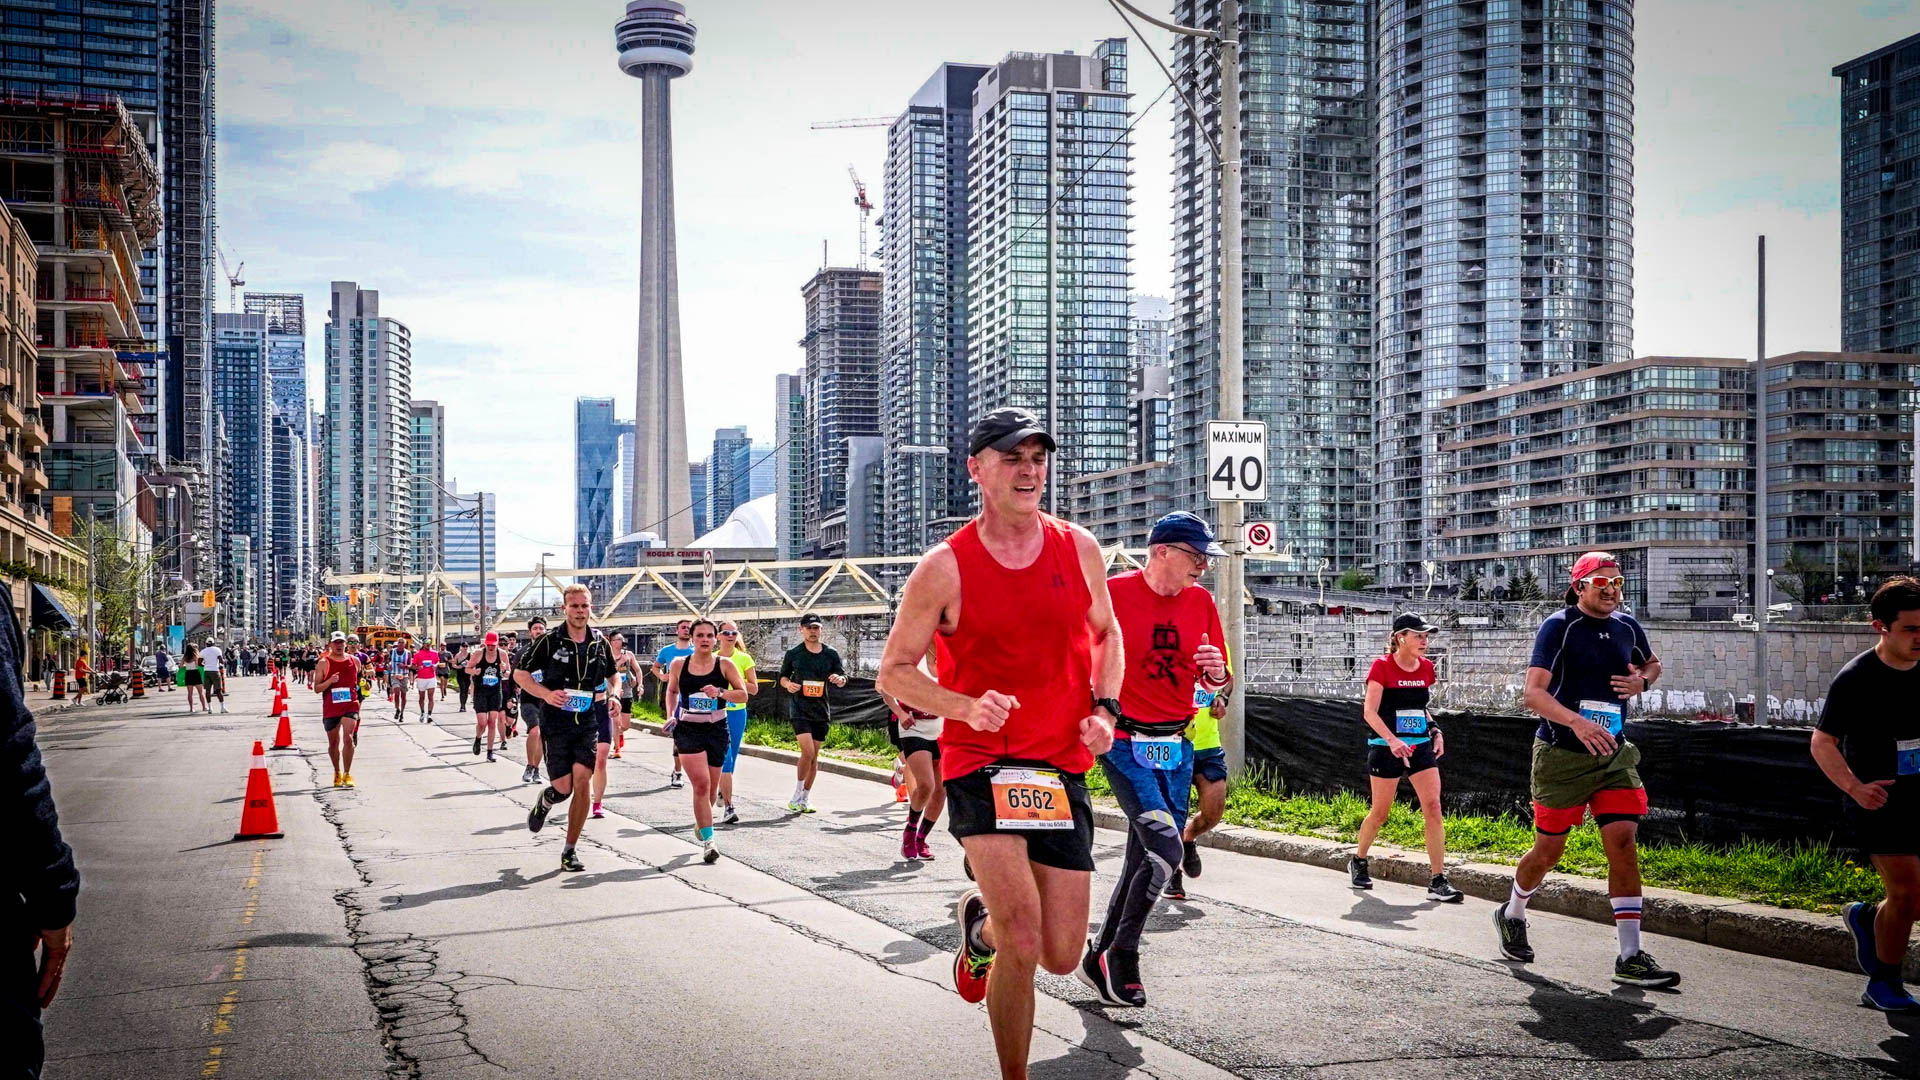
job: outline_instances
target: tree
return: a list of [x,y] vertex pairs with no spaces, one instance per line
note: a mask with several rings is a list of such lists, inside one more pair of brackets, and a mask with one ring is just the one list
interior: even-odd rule
[[[72,541],[77,547],[89,553],[91,581],[100,651],[104,654],[124,655],[131,652],[132,636],[156,561],[153,552],[141,553],[133,543],[118,536],[111,521],[87,515],[75,515]],[[76,583],[76,590],[86,590],[87,581]],[[85,627],[85,616],[82,612],[82,631]]]
[[1360,591],[1373,584],[1375,579],[1372,574],[1362,569],[1354,568],[1343,572],[1337,580],[1337,588],[1346,591]]
[[1708,578],[1698,571],[1690,571],[1683,574],[1671,597],[1680,605],[1691,608],[1706,597],[1708,590]]
[[1481,599],[1480,581],[1476,576],[1468,579],[1459,591],[1459,599],[1466,601],[1477,601]]
[[1813,603],[1832,589],[1834,577],[1828,569],[1809,559],[1798,550],[1793,550],[1773,578],[1773,587],[1791,599],[1805,605]]
[[1516,602],[1536,602],[1544,599],[1545,595],[1533,571],[1529,568],[1514,578],[1509,590],[1509,599]]

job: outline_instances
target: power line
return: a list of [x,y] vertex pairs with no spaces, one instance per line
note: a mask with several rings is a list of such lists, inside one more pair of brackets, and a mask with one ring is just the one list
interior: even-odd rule
[[1067,184],[1060,191],[1035,220],[1006,243],[1009,251],[1037,226],[1050,219],[1054,208],[1069,194],[1103,161],[1112,150],[1129,136],[1137,126],[1174,88],[1174,84],[1171,82],[1142,110],[1137,114],[1131,123],[1105,147],[1095,159],[1086,166]]

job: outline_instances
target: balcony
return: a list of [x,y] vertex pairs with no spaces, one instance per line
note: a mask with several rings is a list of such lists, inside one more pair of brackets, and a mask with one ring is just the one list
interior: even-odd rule
[[25,425],[25,415],[19,403],[15,392],[11,387],[0,390],[0,425],[13,429],[22,429]]
[[25,458],[25,471],[21,478],[23,489],[30,493],[45,491],[49,486],[49,480],[39,456],[30,455]]
[[37,411],[25,413],[25,422],[21,428],[21,443],[28,449],[41,449],[49,442],[49,435]]
[[24,475],[25,467],[23,458],[17,453],[9,449],[0,448],[0,475],[12,478],[18,478]]

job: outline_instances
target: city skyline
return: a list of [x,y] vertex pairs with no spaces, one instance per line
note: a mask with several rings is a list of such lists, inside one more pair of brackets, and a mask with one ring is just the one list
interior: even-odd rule
[[[499,376],[529,381],[521,410],[498,424],[456,426],[448,456],[492,476],[530,458],[565,460],[571,400],[581,394],[631,395],[632,318],[639,250],[638,224],[620,206],[638,169],[637,91],[610,61],[606,30],[619,5],[572,5],[533,27],[509,3],[473,3],[461,21],[370,9],[365,23],[342,22],[295,4],[260,0],[221,9],[223,236],[254,270],[254,286],[324,295],[326,282],[382,268],[381,287],[417,328],[421,384],[461,416],[499,414],[488,391]],[[845,20],[864,29],[814,25],[796,5],[733,3],[690,13],[701,29],[700,77],[679,81],[676,159],[681,248],[709,254],[680,268],[690,439],[730,423],[773,431],[772,376],[800,363],[788,320],[734,318],[743,305],[768,310],[818,266],[823,235],[835,264],[852,264],[858,224],[843,168],[851,160],[869,178],[883,175],[885,130],[808,131],[810,121],[894,114],[941,62],[992,63],[1008,51],[1074,48],[1125,29],[1102,3],[1047,6],[983,3],[970,18],[900,17],[884,4],[854,2]],[[1745,8],[1737,43],[1725,38],[1729,4],[1637,7],[1636,354],[1740,355],[1752,349],[1752,235],[1766,231],[1773,256],[1769,351],[1839,348],[1838,121],[1832,66],[1898,39],[1916,5],[1892,2],[1858,12],[1815,13],[1781,2]],[[1165,99],[1135,131],[1135,292],[1172,296],[1170,134],[1177,106]],[[530,470],[501,484],[503,566],[566,542],[564,531],[533,524],[566,520],[549,479]],[[773,195],[734,169],[740,144],[800,161]],[[859,82],[826,86],[802,75],[822,50],[860,60]],[[1165,87],[1157,67],[1140,57],[1129,72],[1139,107]],[[531,109],[522,85],[484,73],[487,55],[547,87]],[[557,323],[588,329],[605,347],[585,350],[542,327]],[[536,297],[544,319],[500,321],[496,313]],[[594,282],[541,268],[583,258],[596,266]],[[1762,166],[1730,175],[1719,163],[1736,157]],[[750,114],[737,111],[740,92],[764,95]],[[395,55],[425,56],[424,66],[385,63]],[[310,353],[318,355],[318,320],[309,320]]]

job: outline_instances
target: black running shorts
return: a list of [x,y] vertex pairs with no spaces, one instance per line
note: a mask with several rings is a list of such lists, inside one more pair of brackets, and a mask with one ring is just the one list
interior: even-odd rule
[[813,719],[795,716],[791,720],[792,731],[796,736],[804,734],[810,735],[819,744],[824,744],[830,725],[829,721],[824,719]]
[[710,767],[719,768],[724,765],[730,743],[728,726],[725,721],[693,723],[683,720],[675,725],[672,736],[675,755],[705,754]]
[[902,755],[909,758],[915,753],[924,751],[930,753],[933,760],[937,762],[941,757],[940,747],[937,740],[924,739],[908,735],[898,739],[897,745]]
[[1095,868],[1092,854],[1093,820],[1084,774],[1061,771],[1075,826],[1071,829],[1045,830],[1003,830],[996,819],[989,766],[945,782],[949,827],[955,838],[963,840],[969,836],[991,834],[1022,836],[1026,839],[1029,860],[1037,864],[1066,870],[1091,871]]
[[549,778],[554,779],[571,774],[574,765],[582,765],[591,770],[595,767],[598,741],[598,725],[586,714],[579,714],[578,722],[569,717],[562,719],[550,719],[541,725],[542,742]]
[[1413,753],[1410,759],[1404,762],[1392,753],[1389,747],[1382,745],[1368,745],[1368,775],[1381,778],[1396,779],[1436,768],[1438,763],[1431,740],[1412,745]]

